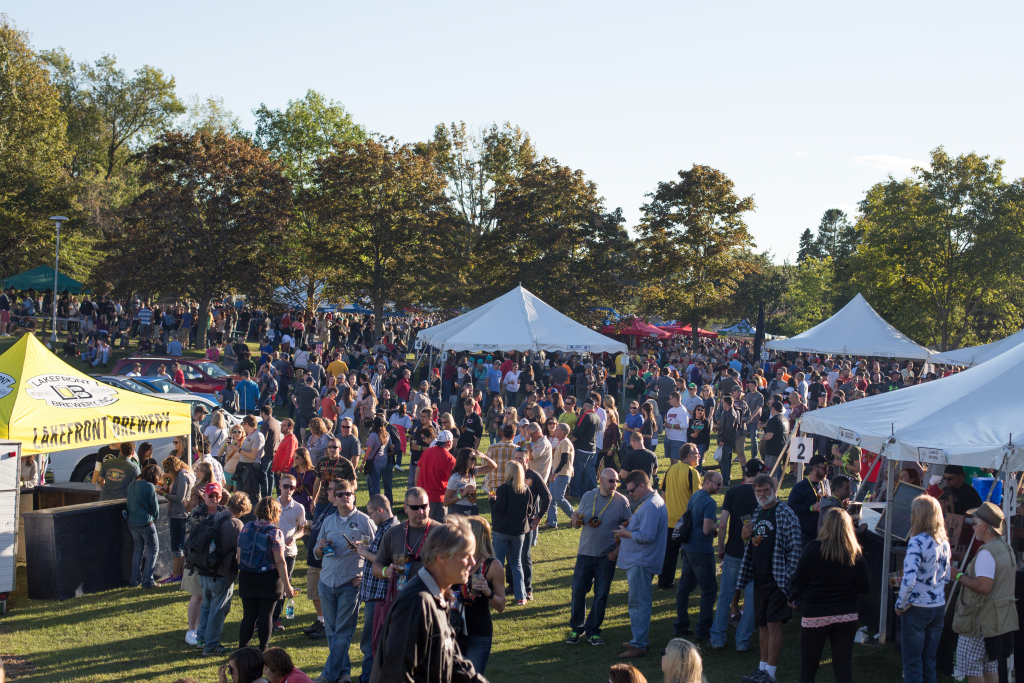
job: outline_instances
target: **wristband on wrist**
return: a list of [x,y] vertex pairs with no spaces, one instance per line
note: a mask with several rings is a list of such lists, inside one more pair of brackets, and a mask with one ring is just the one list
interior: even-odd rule
[[956,575],[955,582],[959,582],[961,577],[964,575],[963,572],[960,572]]

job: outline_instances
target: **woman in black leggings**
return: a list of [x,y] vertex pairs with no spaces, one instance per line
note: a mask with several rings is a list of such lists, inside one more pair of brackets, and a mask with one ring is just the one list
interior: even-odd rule
[[284,553],[285,546],[283,533],[276,525],[281,515],[281,506],[274,498],[266,497],[257,504],[255,512],[257,519],[245,525],[239,536],[237,554],[239,573],[239,594],[243,607],[243,614],[240,625],[240,647],[247,647],[254,631],[258,632],[260,652],[266,650],[272,630],[273,611],[278,601],[298,594],[290,584]]
[[[800,683],[814,683],[825,641],[830,641],[835,683],[852,683],[851,661],[858,618],[858,594],[867,593],[869,588],[868,570],[849,515],[840,507],[827,508],[820,525],[818,537],[805,547],[791,582],[789,597],[793,604],[802,599],[801,658]],[[840,475],[833,480],[834,484],[845,483],[836,481],[847,477]]]

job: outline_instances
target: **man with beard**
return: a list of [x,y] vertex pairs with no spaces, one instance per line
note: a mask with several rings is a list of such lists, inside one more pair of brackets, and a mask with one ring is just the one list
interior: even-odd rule
[[754,583],[754,601],[755,623],[759,628],[759,648],[761,659],[758,670],[743,678],[745,683],[775,683],[777,666],[782,647],[782,623],[792,616],[788,598],[790,578],[797,566],[803,549],[799,519],[789,506],[779,504],[776,494],[776,482],[769,474],[761,473],[753,480],[754,491],[759,507],[752,520],[745,524],[742,531],[743,538],[750,541],[746,546],[735,590],[739,593],[751,579]]

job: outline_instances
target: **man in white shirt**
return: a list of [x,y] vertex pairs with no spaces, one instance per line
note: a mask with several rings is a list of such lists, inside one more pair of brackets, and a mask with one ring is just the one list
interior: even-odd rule
[[540,474],[543,482],[547,482],[550,474],[552,463],[552,454],[551,443],[543,434],[542,427],[536,423],[530,423],[526,428],[530,438],[529,446],[531,454],[527,464],[528,468]]
[[[289,580],[293,571],[298,551],[297,540],[303,536],[305,528],[305,507],[292,498],[297,483],[296,478],[290,474],[283,474],[280,480],[279,487],[280,495],[278,500],[281,505],[281,513],[277,525],[284,535],[285,547],[285,559]],[[285,604],[285,600],[281,598],[276,605],[273,615],[274,631],[280,632],[285,630],[280,621]]]
[[132,370],[125,375],[128,377],[137,377],[141,376],[141,363],[136,363],[132,365]]
[[671,392],[669,399],[670,407],[664,416],[665,444],[665,453],[669,458],[672,465],[678,461],[679,448],[687,441],[686,433],[689,423],[690,415],[685,406],[682,406],[680,392]]

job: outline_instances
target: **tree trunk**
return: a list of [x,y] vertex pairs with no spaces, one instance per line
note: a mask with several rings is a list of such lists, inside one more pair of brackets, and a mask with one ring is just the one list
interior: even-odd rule
[[693,316],[690,323],[691,327],[691,338],[695,348],[699,341],[698,323],[696,316]]
[[383,296],[379,296],[375,298],[374,305],[375,324],[374,329],[374,337],[371,349],[379,342],[383,334],[383,309],[384,305]]
[[196,341],[196,348],[204,351],[207,347],[207,334],[210,327],[211,318],[210,307],[212,297],[208,296],[204,296],[200,303],[199,317]]

